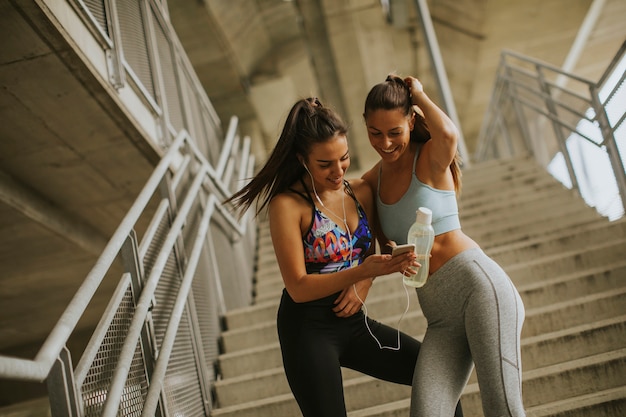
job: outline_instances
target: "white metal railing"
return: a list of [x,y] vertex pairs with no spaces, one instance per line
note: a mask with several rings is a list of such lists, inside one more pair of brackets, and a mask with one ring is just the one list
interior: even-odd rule
[[[250,151],[250,138],[238,136],[238,118],[232,116],[226,133],[172,28],[162,2],[157,0],[66,0],[50,3],[58,11],[64,5],[71,6],[107,58],[108,83],[118,90],[132,88],[160,126],[158,141],[164,153],[148,181],[34,358],[30,359],[0,356],[0,380],[47,382],[52,416],[151,415],[208,415],[212,406],[212,382],[219,378],[214,366],[219,353],[219,339],[227,309],[249,304],[251,300],[254,257],[250,256],[256,246],[256,229],[252,217],[235,218],[222,202],[253,175],[254,157]],[[102,316],[83,352],[71,352],[67,346],[81,319],[95,310]],[[116,280],[117,286],[103,312],[90,304],[105,280]],[[82,355],[73,369],[72,355]]]
[[[177,334],[182,319],[197,320],[190,299],[207,295],[195,293],[192,287],[194,280],[207,281],[197,288],[206,288],[209,292],[223,294],[222,282],[243,279],[252,282],[252,258],[246,255],[254,246],[255,229],[247,228],[250,218],[235,219],[221,202],[230,195],[229,188],[200,153],[187,133],[182,131],[157,167],[90,272],[33,360],[0,356],[0,378],[31,381],[48,381],[53,415],[116,415],[128,400],[129,378],[138,343],[142,346],[140,354],[143,367],[152,370],[144,375],[147,391],[139,395],[145,404],[141,415],[154,415],[163,395],[163,386],[167,384],[168,361],[176,349]],[[120,257],[124,258],[124,269],[118,287],[75,370],[72,370],[71,353],[64,347],[86,310],[97,289]],[[208,249],[211,260],[216,258],[216,246],[209,230],[211,222],[216,222],[218,217],[230,224],[232,247],[220,248],[220,256],[241,259],[250,259],[247,274],[228,270],[220,271],[216,264],[199,266],[202,253]],[[218,357],[204,355],[200,334],[196,334],[191,342],[200,358],[196,371],[209,385],[201,395],[202,401],[196,405],[201,408],[210,407],[210,382],[216,378],[205,374]],[[109,376],[99,376],[98,390],[102,403],[92,402],[93,388],[83,388],[90,374],[103,360],[107,360]],[[221,155],[229,155],[249,177],[253,164],[253,158],[226,146]],[[157,288],[164,278],[179,283],[178,288],[164,299],[158,299]],[[146,228],[141,245],[137,244],[136,230],[145,213],[153,213],[150,227]],[[149,325],[156,310],[166,319],[166,330],[161,336]],[[215,305],[213,327],[219,327],[221,316],[227,309],[224,295],[215,298],[220,305]],[[169,277],[165,265],[174,253],[181,269]],[[146,274],[148,245],[157,249],[156,260],[150,264],[150,273]],[[122,306],[125,294],[134,293],[130,315]],[[119,315],[130,324],[121,331],[113,322]],[[165,220],[168,225],[163,232],[166,236],[158,242],[158,224]],[[188,177],[187,181],[172,181],[181,175]],[[199,224],[192,230],[185,230],[187,224]],[[181,239],[191,242],[190,246],[180,244]],[[112,346],[111,335],[119,340]],[[249,137],[242,142],[249,144]],[[191,361],[199,360],[190,356]]]
[[[479,134],[477,150],[474,156],[475,161],[526,154],[531,155],[566,185],[578,191],[587,202],[609,217],[616,218],[623,216],[626,205],[626,174],[624,168],[623,156],[626,151],[626,86],[624,66],[626,62],[626,42],[624,42],[599,82],[593,82],[532,58],[509,51],[503,51],[490,103]],[[606,200],[614,204],[605,208],[593,194],[598,192],[597,182],[602,183]],[[611,167],[603,171],[601,179],[594,179],[601,167]],[[579,151],[584,145],[588,150]]]
[[224,136],[218,116],[200,83],[192,66],[167,16],[166,6],[158,0],[103,0],[97,1],[75,0],[65,0],[76,12],[105,53],[108,70],[108,79],[111,85],[119,90],[125,87],[131,88],[155,117],[159,125],[157,143],[166,149],[181,129],[188,131],[211,163],[215,164],[220,152],[220,146]]

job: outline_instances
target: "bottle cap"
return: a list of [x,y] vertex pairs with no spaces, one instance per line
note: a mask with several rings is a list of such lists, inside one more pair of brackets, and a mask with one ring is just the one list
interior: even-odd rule
[[417,211],[416,212],[416,222],[418,223],[430,225],[432,220],[432,211],[429,209],[425,207],[419,207]]

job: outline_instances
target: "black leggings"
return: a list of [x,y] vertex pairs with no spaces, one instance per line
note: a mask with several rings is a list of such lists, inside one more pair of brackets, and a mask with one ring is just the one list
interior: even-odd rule
[[[333,303],[340,293],[308,303],[295,303],[284,290],[277,316],[278,333],[281,347],[284,368],[289,385],[304,417],[346,417],[346,412],[340,367],[346,367],[383,380],[411,386],[416,362],[421,343],[415,339],[400,332],[400,350],[381,349],[369,333],[364,323],[363,311],[348,318],[338,318],[332,310]],[[397,346],[398,334],[397,330],[368,318],[369,326],[383,346]],[[455,416],[463,416],[459,404]]]

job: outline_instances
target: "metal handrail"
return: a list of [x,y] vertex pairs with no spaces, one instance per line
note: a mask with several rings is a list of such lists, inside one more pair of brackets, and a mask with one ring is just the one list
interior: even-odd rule
[[[208,361],[216,359],[214,349],[204,353],[201,338],[206,334],[216,346],[228,303],[246,302],[234,292],[252,282],[253,259],[247,264],[238,265],[239,271],[220,271],[218,258],[215,253],[216,238],[209,234],[209,223],[215,219],[221,227],[217,239],[224,235],[231,241],[225,250],[236,256],[254,242],[242,238],[255,237],[256,229],[248,227],[250,214],[238,219],[222,202],[231,195],[233,186],[239,187],[254,172],[254,157],[251,153],[251,138],[239,136],[237,117],[232,116],[226,136],[222,134],[221,123],[167,19],[156,16],[169,33],[165,33],[175,56],[176,87],[183,113],[194,114],[187,106],[196,106],[202,121],[186,118],[184,124],[202,132],[195,138],[184,126],[177,132],[172,130],[170,108],[161,102],[163,83],[158,83],[152,96],[125,59],[122,48],[115,0],[87,4],[80,0],[66,0],[99,43],[108,59],[109,82],[117,89],[129,85],[153,115],[163,138],[145,137],[162,146],[163,156],[134,202],[33,359],[25,359],[0,355],[0,379],[47,382],[53,416],[84,415],[85,407],[100,407],[98,415],[113,416],[118,414],[129,382],[129,375],[138,342],[141,346],[144,374],[140,375],[141,381],[150,381],[143,415],[154,415],[164,394],[168,366],[184,311],[186,320],[206,321],[208,330],[200,330],[197,322],[191,324],[192,341],[196,354],[191,360],[196,366],[197,382],[203,389],[199,406],[207,410],[211,400],[211,379]],[[119,257],[123,259],[125,269],[93,334],[74,370],[67,345],[99,288]],[[128,325],[122,342],[114,344],[122,353],[114,356],[112,377],[102,376],[110,385],[93,384],[93,376],[101,377],[97,362],[108,354],[107,335],[121,314]],[[197,291],[190,286],[197,283],[196,274],[200,274],[211,294],[211,318],[198,318],[194,297],[206,297],[208,290]],[[166,304],[176,299],[172,310],[156,305],[156,287],[168,279],[181,280],[177,292],[167,295]],[[168,322],[162,341],[152,325],[152,316],[156,310]],[[142,13],[159,12],[162,6],[154,0],[141,0]],[[143,217],[153,215],[138,245],[135,229]],[[100,5],[106,13],[106,23],[98,22],[89,9]],[[130,315],[121,307],[128,299],[129,290],[133,311]],[[178,268],[173,272],[165,271],[171,255]],[[160,62],[151,61],[157,78],[161,77]],[[104,398],[87,405],[102,389],[106,391]],[[188,227],[188,223],[200,219],[197,229]],[[146,36],[154,36],[152,29],[145,27]],[[151,250],[158,252],[151,266]],[[176,413],[175,409],[162,410],[161,414]],[[234,281],[240,286],[227,292]],[[185,247],[187,237],[193,237],[189,247]],[[153,37],[146,48],[155,48]],[[163,229],[167,230],[165,241],[161,243]],[[147,50],[149,56],[157,56],[154,50]],[[150,274],[144,274],[143,269],[151,267]]]
[[[599,81],[594,82],[542,61],[508,50],[502,52],[500,65],[498,69],[490,103],[481,127],[473,160],[477,162],[491,158],[508,157],[520,154],[531,154],[546,168],[548,161],[540,159],[538,145],[545,146],[548,139],[544,136],[539,143],[533,141],[532,128],[540,128],[545,124],[552,126],[557,149],[562,153],[572,187],[581,194],[580,182],[585,174],[576,169],[571,153],[566,144],[570,135],[574,134],[600,149],[605,150],[610,162],[622,207],[626,210],[626,175],[614,133],[623,125],[626,118],[626,109],[622,108],[615,120],[609,121],[605,110],[625,82],[626,74],[622,74],[616,85],[603,102],[598,94],[611,73],[626,55],[626,42],[624,42]],[[578,126],[582,120],[597,126],[600,140],[595,140]],[[593,110],[593,115],[587,115],[588,108]]]
[[[34,359],[30,360],[0,355],[0,378],[42,382],[47,378],[54,362],[58,357],[103,279],[117,257],[127,237],[132,231],[136,223],[148,204],[152,196],[160,185],[164,176],[171,168],[172,161],[180,155],[179,150],[184,145],[189,145],[193,148],[193,142],[186,132],[182,131],[158,164],[143,189],[109,241],[102,253],[66,308],[57,323],[53,328]],[[228,210],[219,211],[228,218],[229,223],[235,225],[234,230],[237,234],[245,234],[246,228],[245,220],[236,220]],[[222,191],[227,189],[220,179],[210,176],[213,171],[208,165],[204,165],[205,174],[215,183],[220,185]],[[232,150],[225,147],[222,154],[230,154]],[[247,163],[242,164],[248,168]]]
[[[162,383],[164,379],[175,339],[179,326],[183,309],[190,291],[191,285],[196,267],[203,247],[203,242],[206,238],[209,227],[209,222],[214,211],[215,206],[219,203],[215,197],[211,195],[208,200],[202,218],[190,255],[187,268],[173,308],[161,346],[160,353],[156,362],[152,377],[153,383],[150,384],[142,412],[142,417],[147,417],[154,416],[155,412],[163,385]],[[110,415],[115,416],[117,411],[116,407]]]
[[54,362],[62,350],[107,272],[117,257],[126,238],[133,228],[163,178],[176,154],[176,150],[187,137],[183,131],[176,140],[168,153],[161,160],[134,203],[120,224],[91,270],[79,288],[33,360],[19,359],[0,355],[0,377],[42,382],[47,377]]
[[154,293],[170,252],[175,244],[187,215],[191,208],[191,204],[201,185],[206,169],[201,169],[191,184],[189,192],[185,198],[179,212],[174,221],[169,231],[150,274],[145,282],[140,296],[122,347],[105,403],[104,409],[102,413],[103,416],[116,416],[130,368],[130,363],[133,359],[135,348],[154,297]]
[[[166,175],[172,172],[172,162],[180,157],[180,153],[184,148],[191,151],[195,160],[200,162],[195,178],[187,191],[186,197],[180,206],[166,239],[161,248],[155,264],[141,289],[141,294],[136,304],[130,328],[125,336],[122,351],[118,358],[115,372],[107,393],[102,416],[113,416],[117,414],[137,342],[154,299],[155,289],[169,254],[178,238],[200,188],[205,188],[207,182],[221,185],[216,188],[222,191],[229,189],[221,180],[211,175],[214,171],[196,150],[191,139],[186,132],[181,132],[155,169],[133,205],[110,240],[99,258],[71,301],[34,359],[28,360],[0,355],[0,378],[41,382],[49,378],[55,364],[66,349],[66,345],[79,320],[83,315],[96,291],[121,250],[127,238],[133,234],[133,228]],[[190,286],[195,273],[200,253],[207,239],[208,223],[217,211],[233,225],[234,236],[246,232],[246,218],[235,220],[229,210],[222,206],[218,197],[221,193],[209,193],[205,203],[201,222],[189,256],[181,286],[178,291],[175,307],[171,313],[165,337],[160,347],[159,355],[152,376],[144,415],[153,415],[157,405],[174,338],[181,319],[180,312],[189,296]],[[76,367],[72,380],[79,386],[84,380],[123,296],[123,288],[128,285],[129,275],[125,273],[112,296],[110,304]],[[214,264],[213,271],[217,286],[216,290],[220,293],[218,311],[224,315],[226,308],[219,277],[219,273]],[[242,172],[251,172],[254,158],[249,155],[240,159]],[[161,218],[166,205],[161,202],[154,218]],[[154,235],[153,226],[146,231],[146,236],[149,240]],[[237,154],[226,146],[221,152],[228,155]],[[180,165],[188,168],[189,163]]]

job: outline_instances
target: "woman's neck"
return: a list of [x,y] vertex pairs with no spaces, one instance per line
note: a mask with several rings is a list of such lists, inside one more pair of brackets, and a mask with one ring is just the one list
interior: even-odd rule
[[383,173],[387,173],[394,176],[399,173],[403,173],[408,171],[412,171],[415,154],[417,151],[417,145],[411,142],[409,145],[400,156],[399,158],[394,161],[387,162],[381,159],[381,168]]

